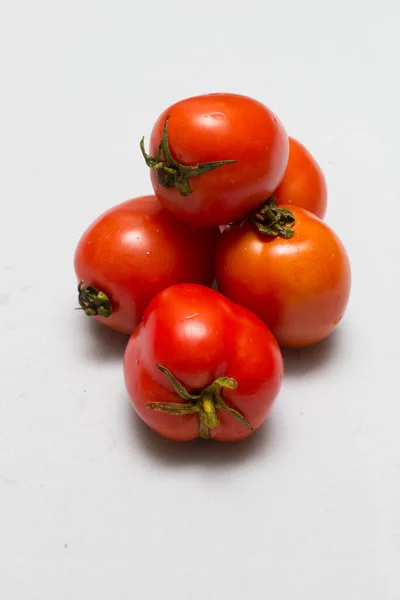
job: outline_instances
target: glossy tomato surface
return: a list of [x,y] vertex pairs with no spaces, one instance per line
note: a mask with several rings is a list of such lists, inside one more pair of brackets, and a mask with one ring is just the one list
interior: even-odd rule
[[252,429],[247,427],[230,413],[223,410],[215,410],[220,424],[209,430],[209,438],[221,441],[233,441],[247,437],[263,423],[280,388],[282,376],[282,360],[279,348],[267,326],[251,312],[233,303],[214,290],[194,284],[182,284],[168,288],[156,296],[150,304],[141,323],[131,337],[127,347],[124,361],[125,381],[134,408],[145,423],[162,436],[173,440],[186,441],[199,437],[199,414],[168,414],[148,408],[147,403],[186,403],[178,396],[167,376],[157,368],[158,364],[169,370],[185,389],[191,393],[204,389],[220,377],[234,378],[238,386],[234,389],[221,388],[221,394],[225,404],[241,413]]
[[292,138],[289,138],[289,158],[285,174],[278,188],[273,192],[278,205],[294,205],[306,209],[322,219],[325,215],[327,204],[327,189],[325,177],[320,167],[315,159],[309,151],[299,142]]
[[289,148],[287,134],[277,117],[263,104],[245,96],[221,93],[190,98],[174,104],[161,114],[153,128],[150,141],[150,154],[156,156],[162,135],[165,120],[168,115],[168,136],[170,151],[174,159],[185,166],[224,160],[235,160],[235,163],[222,166],[210,172],[188,179],[191,193],[183,197],[176,187],[167,188],[160,184],[156,170],[151,169],[151,179],[156,194],[164,206],[178,217],[196,227],[207,225],[221,225],[238,220],[265,201],[278,186],[286,169]]
[[218,227],[196,230],[177,220],[161,206],[155,196],[143,196],[117,205],[99,217],[85,232],[79,242],[75,254],[75,269],[78,280],[83,280],[85,286],[90,285],[104,292],[111,302],[112,312],[108,319],[98,316],[94,317],[108,326],[124,333],[131,333],[140,321],[149,302],[161,290],[175,283],[184,282],[195,282],[210,286],[213,280],[213,261],[215,249],[220,234]]
[[267,237],[259,233],[250,222],[240,227],[235,225],[224,230],[217,252],[216,265],[216,276],[220,291],[232,300],[254,311],[270,328],[280,345],[291,347],[300,347],[312,345],[328,336],[343,317],[349,297],[351,278],[349,259],[343,245],[335,233],[322,221],[307,211],[291,206],[295,220],[293,237],[286,239],[279,237]]

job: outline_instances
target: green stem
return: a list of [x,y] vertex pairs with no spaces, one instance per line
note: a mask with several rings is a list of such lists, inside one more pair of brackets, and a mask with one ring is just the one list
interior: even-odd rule
[[288,209],[277,206],[275,197],[271,196],[262,207],[250,213],[241,221],[240,226],[241,226],[246,222],[248,222],[255,226],[262,235],[273,237],[281,236],[286,239],[290,239],[295,233],[293,227],[295,223],[295,218],[293,213]]
[[183,197],[191,194],[191,190],[188,179],[208,173],[227,164],[235,163],[237,160],[223,160],[211,162],[199,163],[195,165],[184,165],[175,160],[170,151],[168,136],[168,121],[171,116],[167,115],[164,122],[161,140],[155,158],[145,152],[144,138],[141,139],[140,146],[143,157],[148,167],[156,171],[158,182],[163,186],[168,189],[175,187]]
[[84,281],[80,281],[78,285],[78,301],[81,308],[87,316],[96,316],[96,315],[107,318],[112,314],[112,305],[107,295],[102,291],[90,285],[86,286],[83,286]]
[[220,425],[217,415],[216,410],[216,406],[214,401],[214,397],[210,390],[208,390],[203,392],[202,397],[202,412],[205,412],[207,425],[209,429],[216,427]]
[[198,392],[190,394],[185,388],[166,367],[156,364],[157,368],[167,376],[178,396],[187,402],[180,403],[168,402],[152,402],[145,405],[149,408],[157,412],[162,412],[173,415],[182,415],[197,414],[199,419],[199,436],[207,440],[210,436],[209,430],[220,425],[217,413],[217,409],[230,413],[233,416],[241,423],[250,430],[254,430],[251,426],[240,412],[229,407],[223,400],[221,396],[221,388],[236,389],[237,383],[235,379],[224,377],[217,378],[213,383],[207,386]]

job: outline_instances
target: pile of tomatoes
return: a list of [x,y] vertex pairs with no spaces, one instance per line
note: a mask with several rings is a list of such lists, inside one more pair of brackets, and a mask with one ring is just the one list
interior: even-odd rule
[[[231,442],[247,437],[263,423],[280,388],[284,369],[280,346],[299,348],[315,344],[327,337],[343,317],[350,293],[350,263],[340,239],[323,221],[328,196],[324,176],[315,159],[302,144],[288,137],[281,122],[266,106],[251,98],[230,94],[211,94],[179,101],[160,115],[153,128],[147,154],[144,138],[139,145],[149,170],[155,195],[136,198],[115,206],[101,216],[82,234],[75,255],[79,305],[85,314],[118,331],[131,335],[126,349],[124,361],[125,380],[133,406],[144,422],[165,438],[186,441],[199,437]],[[218,291],[211,288],[215,280]]]

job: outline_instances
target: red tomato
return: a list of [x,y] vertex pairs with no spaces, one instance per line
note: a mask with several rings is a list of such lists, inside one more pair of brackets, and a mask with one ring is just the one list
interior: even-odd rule
[[274,193],[275,198],[278,205],[294,205],[306,209],[322,219],[325,215],[327,204],[327,190],[325,178],[321,169],[316,161],[309,151],[299,142],[289,137],[289,158],[285,174],[279,186]]
[[158,294],[150,304],[141,323],[131,337],[125,353],[124,366],[126,384],[134,408],[145,423],[162,436],[176,441],[187,441],[199,437],[210,438],[221,441],[234,441],[247,437],[263,423],[280,388],[282,376],[282,359],[278,345],[266,325],[251,312],[233,303],[214,290],[194,284],[179,284],[171,287]]
[[340,240],[325,223],[307,211],[292,205],[291,210],[295,221],[290,239],[267,236],[258,231],[255,222],[246,222],[242,227],[235,225],[228,227],[222,234],[216,258],[216,276],[219,289],[230,299],[254,311],[270,328],[280,345],[291,347],[301,347],[311,345],[327,337],[342,318],[348,301],[350,290],[350,264],[345,250]]
[[220,93],[189,98],[171,106],[157,120],[152,131],[150,143],[150,156],[145,153],[142,139],[142,150],[151,169],[151,178],[155,193],[163,205],[178,217],[194,226],[221,225],[241,219],[250,211],[264,202],[278,186],[286,169],[289,148],[287,135],[280,121],[266,106],[248,97],[231,94]]
[[85,232],[79,242],[75,254],[75,270],[80,284],[79,301],[86,314],[123,333],[131,333],[140,321],[149,302],[159,291],[175,283],[194,282],[210,285],[213,280],[213,261],[215,249],[220,235],[218,227],[196,230],[177,220],[161,206],[155,196],[146,196],[130,200],[114,207],[99,217]]

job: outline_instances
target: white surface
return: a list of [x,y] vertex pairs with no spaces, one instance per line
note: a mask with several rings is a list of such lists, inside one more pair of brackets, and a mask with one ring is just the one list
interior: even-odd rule
[[[290,600],[394,600],[400,597],[400,548],[399,333],[400,111],[398,1],[279,2],[251,1],[235,6],[230,1],[172,2],[20,1],[2,3],[0,19],[1,94],[0,99],[0,270],[0,597],[5,600],[219,599]],[[136,420],[123,387],[121,363],[125,339],[97,327],[77,311],[72,256],[78,237],[95,216],[111,205],[151,189],[137,144],[163,108],[183,97],[210,91],[234,91],[257,97],[277,112],[289,132],[310,147],[326,173],[329,189],[328,220],[348,247],[353,269],[353,293],[347,315],[337,334],[319,348],[286,354],[286,380],[268,424],[248,442],[238,446],[207,444],[175,445],[157,438]]]

